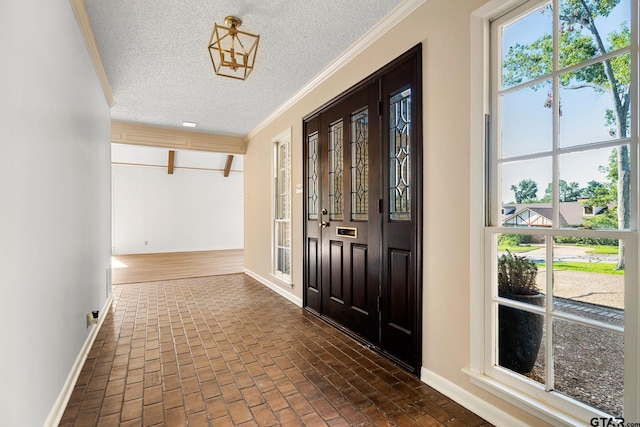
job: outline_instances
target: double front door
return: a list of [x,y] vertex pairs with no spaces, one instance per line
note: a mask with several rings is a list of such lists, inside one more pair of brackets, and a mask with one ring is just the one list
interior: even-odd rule
[[421,91],[420,84],[421,54],[418,46],[369,78],[340,98],[306,119],[304,123],[305,147],[305,268],[304,301],[306,308],[357,337],[414,373],[418,373],[421,359],[421,256],[419,250],[421,239]]

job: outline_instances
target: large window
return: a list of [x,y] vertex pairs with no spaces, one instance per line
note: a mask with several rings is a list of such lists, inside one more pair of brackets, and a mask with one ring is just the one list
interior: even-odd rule
[[274,275],[289,283],[291,275],[291,169],[290,142],[290,134],[288,130],[274,140],[274,252]]
[[491,58],[490,135],[487,152],[487,213],[485,232],[486,285],[484,373],[509,387],[512,391],[586,423],[593,417],[621,417],[637,413],[638,340],[637,159],[638,136],[637,85],[637,1],[555,0],[527,2],[491,22]]

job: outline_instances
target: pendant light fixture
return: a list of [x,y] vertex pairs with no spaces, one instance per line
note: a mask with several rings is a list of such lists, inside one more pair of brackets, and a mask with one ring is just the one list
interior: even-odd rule
[[254,68],[255,58],[260,36],[238,30],[242,22],[240,18],[233,16],[227,16],[225,19],[226,26],[215,24],[209,45],[209,51],[215,73],[218,75],[242,80],[246,80]]

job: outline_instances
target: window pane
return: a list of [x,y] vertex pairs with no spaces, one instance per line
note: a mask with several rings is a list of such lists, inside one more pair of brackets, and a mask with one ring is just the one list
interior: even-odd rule
[[[581,62],[621,48],[629,46],[630,0],[613,1],[583,2],[572,0],[560,0],[560,60],[562,68],[575,65]],[[590,3],[590,10],[585,7]]]
[[544,374],[545,368],[544,353],[541,349],[545,334],[544,319],[541,315],[510,307],[499,305],[498,310],[498,365],[524,375],[536,381],[544,383]]
[[553,296],[554,310],[568,313],[620,327],[624,326],[624,271],[616,269],[619,259],[619,240],[574,238],[570,237],[555,237],[553,260]]
[[390,219],[395,220],[410,220],[411,209],[410,192],[410,155],[411,119],[411,90],[408,89],[390,98],[390,121],[389,125],[390,139]]
[[283,194],[281,194],[277,196],[277,213],[276,218],[278,219],[282,219],[286,218],[285,214],[286,208],[287,196]]
[[551,6],[547,5],[539,8],[503,28],[501,41],[502,45],[502,88],[508,88],[543,76],[552,72],[552,19]]
[[[561,113],[560,118],[560,147],[566,147],[620,138],[626,138],[629,134],[630,118],[628,101],[615,105],[610,92],[612,86],[607,76],[613,76],[615,83],[615,97],[620,100],[629,91],[630,63],[630,55],[626,54],[603,62],[594,64],[560,76],[561,87],[560,92]],[[605,67],[611,67],[611,74],[607,74]]]
[[546,256],[545,237],[538,235],[510,234],[503,234],[498,236],[497,271],[497,284],[499,297],[518,301],[523,303],[544,306],[545,282],[545,264]]
[[284,244],[284,230],[283,223],[277,220],[276,225],[276,245],[281,248]]
[[[502,206],[510,205],[514,206],[519,210],[526,209],[528,204],[535,204],[540,202],[539,199],[543,190],[552,180],[552,162],[550,157],[526,161],[516,162],[507,162],[502,164],[501,171]],[[549,226],[549,224],[538,223],[539,226]],[[547,207],[552,207],[549,203]],[[553,218],[546,216],[550,220]]]
[[290,275],[290,250],[285,248],[279,248],[277,255],[277,270],[283,274]]
[[553,118],[550,106],[551,92],[550,93],[551,83],[547,82],[533,86],[529,86],[501,96],[501,118],[500,122],[501,126],[500,132],[501,138],[501,158],[548,151],[552,150],[553,134],[552,130],[553,124]]
[[628,174],[630,170],[629,157],[629,149],[626,145],[621,147],[598,149],[559,156],[560,174],[558,201],[560,201],[561,227],[582,227],[598,229],[629,229],[630,191],[630,181],[623,182],[623,198],[622,203],[618,203],[618,176],[619,165]]
[[318,220],[318,197],[319,192],[318,169],[318,133],[316,132],[308,136],[308,187],[307,191],[308,195],[307,205],[308,217],[311,220]]
[[278,162],[279,166],[283,171],[284,169],[288,163],[288,148],[287,144],[279,144],[278,147]]
[[615,416],[622,416],[623,405],[624,353],[624,342],[621,334],[594,328],[572,322],[555,319],[553,326],[553,341],[555,390],[582,402]]
[[284,223],[284,239],[283,246],[290,249],[291,247],[291,226],[290,221],[288,221]]
[[329,213],[331,220],[342,220],[344,207],[343,196],[343,160],[344,156],[343,149],[343,122],[339,121],[330,125],[329,132]]
[[353,114],[351,118],[351,133],[352,137],[351,146],[352,199],[351,208],[351,212],[352,220],[368,220],[368,113],[368,109]]

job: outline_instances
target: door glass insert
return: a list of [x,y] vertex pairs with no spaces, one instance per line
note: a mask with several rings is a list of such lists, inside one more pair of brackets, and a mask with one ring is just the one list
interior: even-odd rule
[[390,220],[410,220],[411,209],[410,196],[410,164],[411,98],[411,88],[390,97],[390,121],[389,125],[390,147]]
[[330,220],[342,220],[344,208],[343,189],[343,121],[340,120],[330,125],[329,130],[329,207],[330,205],[329,216]]
[[318,172],[318,133],[314,132],[308,136],[308,189],[307,193],[308,195],[307,206],[309,220],[318,220],[318,195],[319,191]]
[[369,168],[368,161],[368,109],[364,109],[351,115],[351,165],[352,183],[351,196],[352,200],[351,207],[351,220],[368,220],[368,172]]

